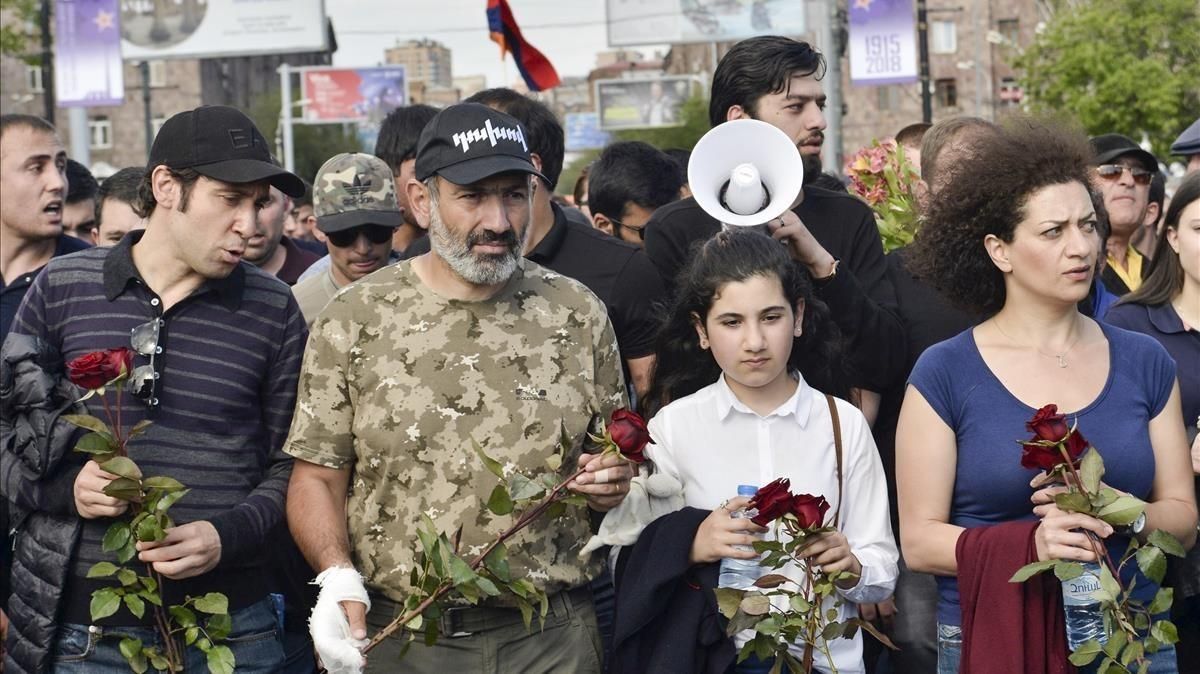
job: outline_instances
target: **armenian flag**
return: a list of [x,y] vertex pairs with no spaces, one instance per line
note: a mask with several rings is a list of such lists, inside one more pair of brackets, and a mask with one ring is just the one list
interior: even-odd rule
[[490,39],[500,45],[502,58],[508,52],[512,53],[519,71],[531,91],[542,91],[557,86],[561,81],[555,69],[545,56],[524,39],[506,0],[488,0],[486,9],[490,34]]

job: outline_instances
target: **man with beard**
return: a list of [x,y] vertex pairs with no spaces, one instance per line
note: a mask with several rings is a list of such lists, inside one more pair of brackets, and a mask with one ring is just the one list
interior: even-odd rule
[[[852,384],[867,393],[882,391],[903,369],[905,348],[902,326],[895,312],[896,300],[872,211],[861,201],[845,193],[827,190],[810,183],[821,175],[820,153],[826,124],[824,112],[825,98],[820,80],[825,70],[824,58],[808,44],[778,35],[750,38],[735,45],[720,62],[714,75],[710,103],[710,122],[714,126],[730,120],[752,118],[770,123],[794,140],[804,160],[805,187],[798,203],[780,218],[768,224],[775,239],[786,242],[793,258],[807,269],[814,282],[817,298],[827,304],[850,349],[854,378]],[[658,209],[645,227],[645,250],[666,282],[671,286],[697,240],[707,239],[720,230],[721,224],[703,211],[692,197]],[[873,421],[877,395],[863,395],[863,411]]]
[[272,186],[269,193],[269,200],[257,213],[255,233],[247,242],[243,257],[246,261],[273,275],[290,286],[295,286],[303,272],[319,259],[318,255],[301,248],[284,235],[284,224],[292,209],[292,198]]
[[[530,223],[532,192],[543,178],[531,161],[526,129],[514,118],[479,104],[465,103],[446,108],[425,127],[419,139],[414,180],[407,183],[410,206],[429,227],[432,251],[386,268],[338,293],[314,322],[286,451],[298,459],[288,493],[290,529],[323,586],[310,622],[318,652],[329,670],[358,672],[363,660],[354,647],[402,613],[416,559],[417,524],[428,515],[440,532],[460,532],[460,550],[481,550],[509,520],[479,516],[496,481],[472,449],[473,443],[514,472],[541,472],[562,436],[581,437],[595,412],[605,416],[627,404],[615,338],[604,305],[581,284],[521,258]],[[483,598],[476,607],[462,603],[438,617],[440,638],[432,647],[417,639],[399,662],[410,635],[400,630],[369,655],[368,672],[564,671],[600,673],[600,642],[589,582],[600,570],[602,559],[578,555],[589,536],[589,511],[605,512],[621,503],[633,472],[621,458],[572,453],[563,459],[564,473],[579,465],[587,471],[568,487],[586,498],[589,508],[571,507],[559,518],[539,519],[506,546],[512,577],[527,578],[550,597],[543,628],[526,631],[520,610],[498,598]]]

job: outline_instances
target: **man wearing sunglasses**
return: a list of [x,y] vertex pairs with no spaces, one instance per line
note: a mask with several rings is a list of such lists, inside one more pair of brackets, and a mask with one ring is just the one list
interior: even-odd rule
[[1107,289],[1115,295],[1124,295],[1138,288],[1149,269],[1149,263],[1131,243],[1131,239],[1143,225],[1148,208],[1151,182],[1158,169],[1157,159],[1129,138],[1119,134],[1105,134],[1090,139],[1094,155],[1092,173],[1094,186],[1101,191],[1112,229],[1107,244],[1107,259],[1101,278]]
[[[18,312],[6,348],[32,346],[40,354],[38,376],[60,377],[64,363],[92,351],[125,347],[135,352],[129,386],[111,386],[84,404],[98,418],[111,409],[126,430],[144,420],[152,423],[126,445],[130,457],[149,475],[171,476],[190,490],[170,511],[175,523],[160,542],[140,542],[133,562],[161,573],[164,605],[216,591],[226,595],[232,627],[225,644],[233,650],[237,672],[264,674],[283,671],[284,657],[275,605],[268,593],[278,585],[270,546],[263,545],[283,521],[285,493],[293,462],[281,450],[291,418],[307,329],[291,291],[270,274],[242,260],[272,186],[291,196],[303,193],[302,180],[272,163],[266,140],[246,115],[228,106],[205,106],[170,117],[154,139],[135,210],[148,220],[146,230],[128,233],[118,244],[52,260],[34,281]],[[95,562],[115,560],[100,544],[111,521],[126,512],[129,505],[102,492],[115,477],[70,448],[75,431],[60,419],[43,425],[21,451],[29,453],[54,442],[61,457],[36,477],[27,470],[3,470],[0,490],[22,509],[13,568],[14,588],[10,664],[13,672],[104,672],[127,668],[116,634],[153,642],[153,616],[121,609],[108,618],[92,620],[92,593],[112,582],[87,575]],[[0,398],[6,413],[32,414],[19,381]],[[199,672],[206,666],[202,651],[186,649],[186,670]],[[51,410],[80,398],[75,390],[63,403],[44,393]]]
[[343,153],[333,157],[321,167],[314,182],[313,203],[318,238],[328,244],[330,264],[323,272],[302,281],[292,288],[309,327],[338,290],[370,274],[398,258],[392,254],[392,237],[402,218],[391,170],[384,161],[374,156],[361,153]]

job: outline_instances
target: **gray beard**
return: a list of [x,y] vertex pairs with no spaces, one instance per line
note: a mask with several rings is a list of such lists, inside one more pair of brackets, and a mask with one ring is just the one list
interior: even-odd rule
[[517,245],[507,253],[502,255],[477,255],[471,252],[471,241],[457,239],[446,226],[440,215],[438,206],[435,202],[431,204],[429,233],[431,248],[453,271],[467,282],[475,285],[490,286],[498,285],[508,280],[516,271],[529,229],[525,227],[517,238]]

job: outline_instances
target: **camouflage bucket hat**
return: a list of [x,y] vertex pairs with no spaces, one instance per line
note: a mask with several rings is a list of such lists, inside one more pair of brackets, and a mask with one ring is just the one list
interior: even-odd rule
[[401,224],[402,214],[398,203],[392,171],[385,162],[374,156],[362,153],[342,153],[330,158],[318,171],[313,187],[313,206],[318,228],[327,234],[367,224],[397,227]]

